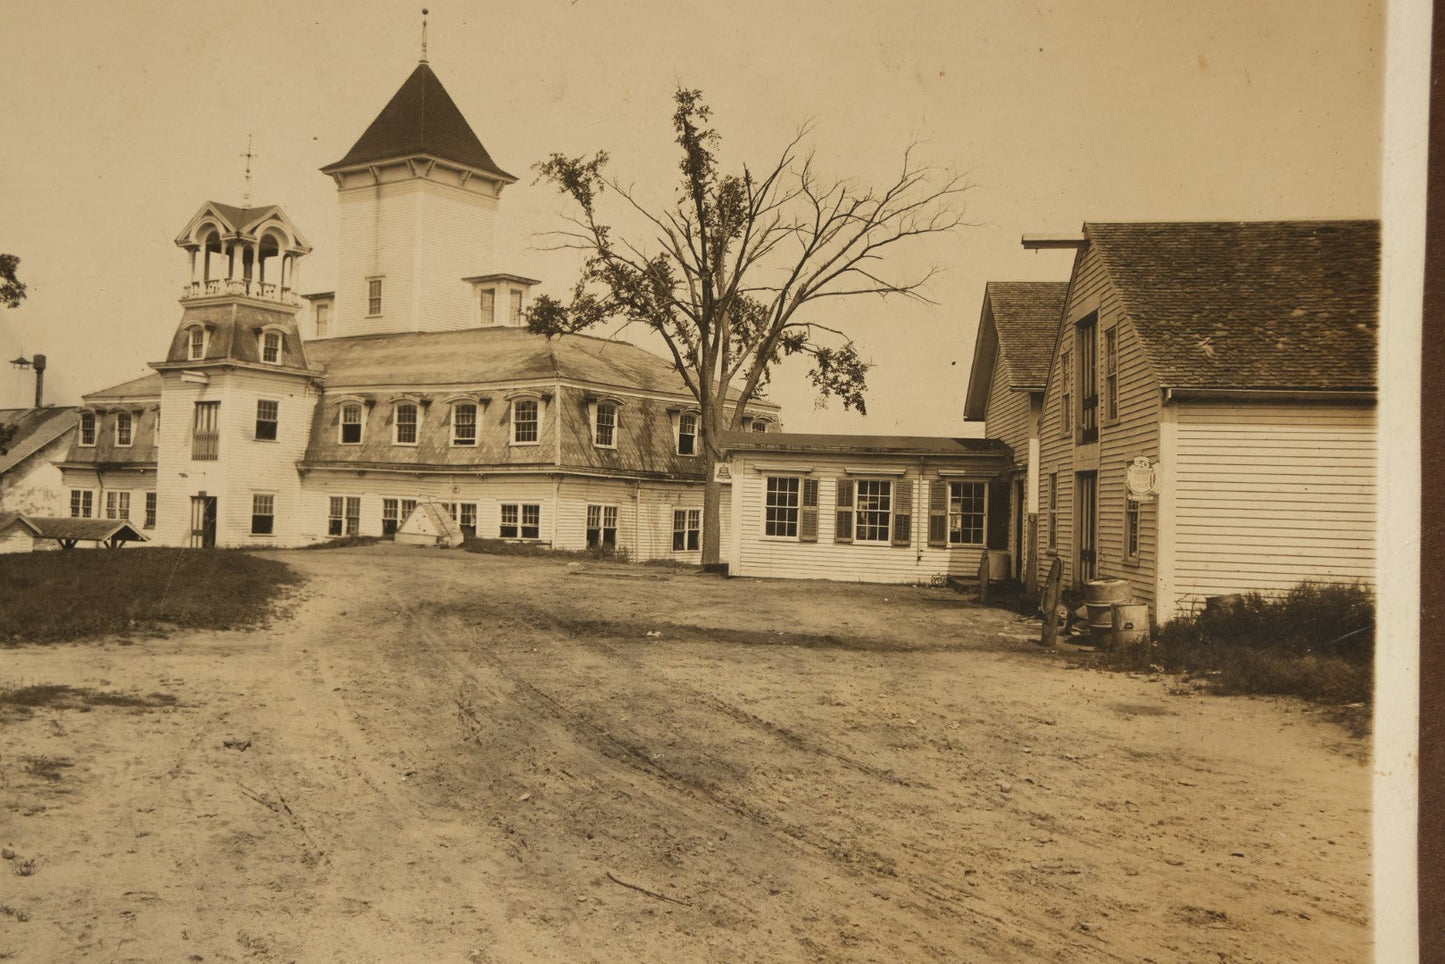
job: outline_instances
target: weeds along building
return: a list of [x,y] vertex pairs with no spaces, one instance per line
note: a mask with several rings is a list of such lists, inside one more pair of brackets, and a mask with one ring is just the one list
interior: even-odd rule
[[[203,204],[175,240],[191,262],[179,326],[154,374],[84,396],[74,443],[60,464],[72,516],[130,518],[158,544],[200,546],[300,545],[348,535],[391,535],[419,500],[442,502],[469,536],[546,542],[561,548],[616,547],[638,558],[670,556],[697,562],[704,472],[694,400],[670,362],[630,344],[576,335],[549,340],[525,330],[523,316],[535,280],[496,270],[492,229],[503,189],[516,180],[494,162],[426,62],[422,61],[343,159],[322,169],[336,184],[341,221],[336,291],[299,295],[298,266],[312,248],[280,207]],[[762,401],[749,409],[753,429],[777,427],[778,407]]]

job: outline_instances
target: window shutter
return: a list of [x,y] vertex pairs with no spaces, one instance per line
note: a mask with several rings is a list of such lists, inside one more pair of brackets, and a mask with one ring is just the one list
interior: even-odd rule
[[946,480],[938,479],[930,483],[928,544],[932,547],[947,547],[947,519],[949,484]]
[[854,484],[852,479],[838,479],[836,483],[836,501],[834,541],[840,543],[851,543],[853,539],[853,522]]
[[799,541],[814,543],[818,541],[818,506],[819,484],[818,479],[803,479],[801,483],[801,501],[799,517]]
[[899,479],[893,483],[893,524],[892,545],[897,546],[909,546],[912,541],[912,521],[913,481],[906,479]]

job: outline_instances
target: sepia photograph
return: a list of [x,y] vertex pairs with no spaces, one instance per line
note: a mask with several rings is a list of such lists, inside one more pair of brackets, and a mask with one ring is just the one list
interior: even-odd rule
[[1381,0],[1041,3],[588,0],[197,4],[59,0],[5,11],[0,78],[10,93],[0,158],[0,960],[47,962],[1404,962],[1418,959],[1414,866],[1419,362],[1430,3]]

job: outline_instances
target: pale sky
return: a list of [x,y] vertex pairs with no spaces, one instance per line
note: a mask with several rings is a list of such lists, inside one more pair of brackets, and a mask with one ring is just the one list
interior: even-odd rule
[[[798,126],[811,120],[818,165],[826,173],[883,186],[912,141],[930,163],[967,175],[966,228],[905,254],[897,269],[944,268],[927,291],[937,306],[868,299],[818,318],[850,331],[873,365],[866,418],[815,405],[801,368],[784,367],[773,380],[787,430],[968,435],[961,412],[984,284],[990,280],[1067,280],[1072,253],[1023,251],[1021,233],[1077,231],[1083,221],[1378,217],[1385,8],[1383,0],[1278,0],[1270,2],[1099,0],[1086,4],[841,0],[735,0],[726,4],[665,0],[544,0],[477,4],[428,0],[431,65],[498,164],[521,179],[503,193],[495,268],[543,279],[542,290],[563,296],[574,280],[575,260],[538,249],[537,233],[559,226],[560,197],[533,181],[532,164],[553,152],[609,151],[613,172],[659,203],[670,200],[676,175],[670,96],[678,84],[702,89],[723,139],[723,163],[767,167]],[[0,149],[0,250],[17,254],[31,295],[20,310],[0,311],[0,359],[48,354],[47,401],[75,404],[81,394],[141,375],[163,354],[181,314],[177,299],[188,261],[172,240],[205,199],[240,204],[247,134],[254,135],[254,202],[281,204],[316,250],[301,264],[302,291],[334,287],[336,189],[317,169],[342,157],[418,61],[421,2],[100,3],[55,1],[6,12],[0,76],[8,100]],[[0,366],[0,407],[28,405],[33,376]]]

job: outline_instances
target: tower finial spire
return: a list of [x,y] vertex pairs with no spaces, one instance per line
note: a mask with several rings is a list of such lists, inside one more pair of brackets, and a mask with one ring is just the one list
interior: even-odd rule
[[255,156],[252,150],[252,135],[248,133],[248,141],[247,150],[242,156],[246,158],[245,179],[245,189],[243,197],[243,207],[249,208],[251,204],[251,191],[252,179],[251,162]]
[[427,8],[423,8],[422,13],[423,17],[422,26],[421,53],[420,62],[422,64],[428,63],[427,48],[427,16],[429,12]]

